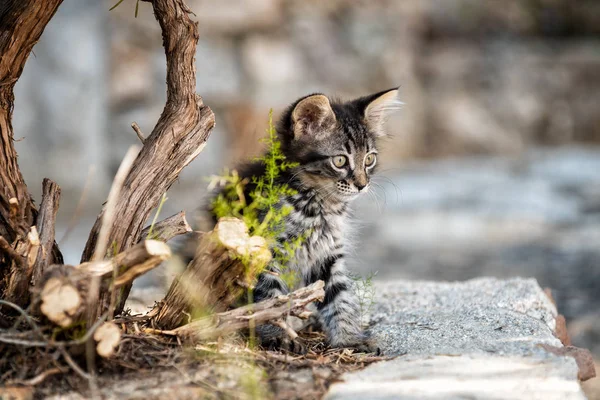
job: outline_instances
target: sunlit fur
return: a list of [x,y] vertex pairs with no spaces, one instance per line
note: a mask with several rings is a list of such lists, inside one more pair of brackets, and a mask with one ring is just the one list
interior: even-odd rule
[[[282,150],[288,160],[299,164],[281,175],[280,181],[289,185],[297,194],[281,198],[281,206],[291,206],[293,211],[286,217],[285,230],[278,239],[280,244],[301,236],[306,237],[296,252],[294,261],[288,267],[293,268],[301,278],[300,285],[307,285],[320,279],[325,281],[325,300],[317,306],[322,325],[332,346],[351,346],[366,350],[373,350],[361,328],[359,318],[359,302],[353,291],[353,283],[345,268],[344,263],[348,247],[348,204],[356,197],[369,189],[369,182],[378,165],[376,157],[371,166],[364,165],[367,155],[377,153],[378,138],[382,136],[383,119],[388,112],[398,107],[397,88],[347,102],[338,102],[319,94],[307,96],[293,103],[283,115],[276,129],[282,143]],[[268,267],[271,273],[265,273],[261,275],[255,288],[255,301],[285,293],[290,290],[278,274],[282,267],[273,262]],[[264,343],[269,344],[286,335],[279,329],[268,325],[259,329],[259,333]],[[250,178],[264,174],[264,166],[259,163],[250,163],[239,170],[241,176]],[[332,160],[334,156],[346,156],[346,164],[337,168]],[[253,189],[252,185],[247,185],[247,194]]]

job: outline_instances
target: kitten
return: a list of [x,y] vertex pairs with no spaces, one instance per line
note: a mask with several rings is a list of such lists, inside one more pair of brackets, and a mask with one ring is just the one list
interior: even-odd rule
[[[391,89],[348,102],[337,102],[321,94],[314,94],[301,98],[291,105],[283,115],[277,127],[283,153],[289,161],[299,165],[282,173],[279,183],[285,183],[298,193],[281,199],[281,205],[291,206],[293,211],[286,217],[284,233],[278,238],[280,244],[305,234],[305,239],[295,254],[295,259],[288,267],[296,271],[304,287],[320,279],[325,282],[325,300],[317,305],[320,322],[328,337],[329,344],[334,347],[351,347],[370,352],[377,350],[362,330],[359,319],[359,302],[353,291],[353,282],[345,269],[344,262],[348,245],[346,241],[349,209],[350,202],[369,189],[370,178],[377,168],[377,141],[384,135],[383,124],[388,113],[399,108],[398,89]],[[258,301],[290,291],[287,285],[278,275],[282,267],[274,261],[267,267],[272,273],[261,274],[255,287],[254,300]],[[265,325],[256,329],[262,344],[271,347],[285,347],[293,351],[300,351],[301,343],[289,342],[280,328]],[[239,173],[242,178],[258,177],[265,173],[264,163],[255,162],[240,168]],[[246,188],[247,194],[254,188],[249,184]]]

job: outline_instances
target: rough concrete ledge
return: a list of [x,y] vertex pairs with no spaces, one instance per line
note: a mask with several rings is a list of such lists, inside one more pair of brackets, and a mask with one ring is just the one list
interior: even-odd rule
[[342,382],[332,385],[326,398],[331,399],[535,399],[585,399],[577,378],[578,368],[574,358],[552,355],[542,348],[541,344],[562,347],[561,343],[554,335],[557,310],[534,279],[518,279],[502,280],[484,278],[463,282],[449,283],[395,281],[376,284],[376,296],[371,315],[372,331],[384,353],[397,358],[373,365],[359,372],[344,375]]

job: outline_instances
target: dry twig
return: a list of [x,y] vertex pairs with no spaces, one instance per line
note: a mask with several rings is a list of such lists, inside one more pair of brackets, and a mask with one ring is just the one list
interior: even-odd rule
[[146,139],[138,124],[135,122],[134,121],[131,125],[132,129],[136,132],[135,133],[143,145]]
[[[191,232],[193,232],[187,221],[184,213],[186,212],[182,211],[178,213],[144,229],[141,234],[141,238],[154,239],[166,242],[176,236]],[[148,237],[150,233],[152,237]]]
[[276,323],[285,316],[290,315],[298,316],[304,312],[307,305],[315,301],[322,301],[324,297],[324,281],[318,281],[308,286],[301,288],[291,293],[248,305],[200,319],[172,330],[156,331],[154,332],[179,337],[184,341],[195,343],[208,340],[213,340],[240,330],[249,328],[251,322],[256,326],[267,323]]

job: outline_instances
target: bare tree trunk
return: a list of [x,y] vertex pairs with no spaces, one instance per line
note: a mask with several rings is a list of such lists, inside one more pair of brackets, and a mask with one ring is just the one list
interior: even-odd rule
[[[163,39],[167,62],[167,101],[162,114],[150,136],[144,140],[144,144],[127,177],[114,211],[116,224],[111,228],[108,243],[115,243],[118,251],[123,251],[138,242],[143,228],[153,208],[157,206],[161,197],[178,177],[181,170],[201,152],[214,124],[214,116],[210,108],[204,105],[200,96],[196,94],[195,54],[198,37],[197,23],[193,22],[188,15],[190,11],[182,0],[154,0],[152,3],[155,15],[162,29]],[[98,217],[89,237],[81,259],[82,263],[91,260],[101,226],[102,212]],[[131,287],[130,283],[124,286],[121,301],[117,304],[115,312],[119,313],[122,309]],[[99,304],[106,304],[107,292],[101,292]],[[98,310],[96,316],[101,314],[103,310]]]
[[[31,233],[31,227],[36,224],[37,211],[18,166],[17,155],[13,144],[14,136],[12,125],[12,116],[14,101],[14,87],[22,72],[26,61],[33,47],[38,41],[45,27],[55,13],[62,0],[3,0],[0,4],[0,235],[10,246],[12,250],[30,246],[27,236]],[[43,271],[26,270],[33,268],[26,260],[15,260],[11,251],[6,248],[0,252],[0,297],[10,296],[20,298],[28,296],[28,285],[18,284],[19,292],[7,293],[9,282],[15,278],[15,274],[24,274],[29,277],[37,275]],[[62,257],[52,238],[52,251],[43,255],[49,258],[40,262],[34,267],[41,268],[51,262],[62,262]],[[52,222],[52,226],[47,226],[47,237],[53,237],[54,228]]]

